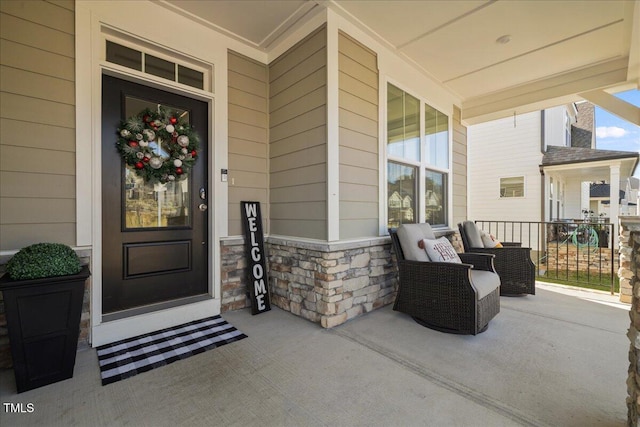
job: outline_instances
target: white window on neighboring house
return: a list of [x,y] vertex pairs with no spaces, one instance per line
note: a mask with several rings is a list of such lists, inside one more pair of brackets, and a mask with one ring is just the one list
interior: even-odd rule
[[524,197],[524,176],[517,177],[512,177],[500,178],[500,198]]

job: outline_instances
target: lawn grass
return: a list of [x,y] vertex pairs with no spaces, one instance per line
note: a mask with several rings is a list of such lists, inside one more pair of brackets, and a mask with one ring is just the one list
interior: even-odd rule
[[[537,275],[536,280],[552,283],[556,283],[566,285],[578,287],[605,291],[610,292],[611,290],[611,273],[588,273],[584,271],[575,272],[577,271],[553,270],[548,270],[542,275]],[[614,281],[614,292],[619,292],[619,278],[614,274],[613,283]]]

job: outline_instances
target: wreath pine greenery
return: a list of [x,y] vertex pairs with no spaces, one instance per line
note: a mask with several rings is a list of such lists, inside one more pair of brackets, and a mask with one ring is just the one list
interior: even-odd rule
[[137,173],[145,182],[154,183],[164,183],[184,179],[195,164],[198,156],[199,142],[198,136],[188,122],[175,112],[159,108],[157,112],[147,109],[122,121],[118,127],[116,147],[125,163],[135,169]]

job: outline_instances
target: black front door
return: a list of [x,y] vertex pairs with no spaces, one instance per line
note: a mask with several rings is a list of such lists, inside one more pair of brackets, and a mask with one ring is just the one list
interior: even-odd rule
[[[204,102],[108,76],[103,76],[102,98],[102,314],[117,313],[132,309],[136,312],[160,309],[208,292],[208,252],[207,175],[208,105]],[[188,121],[200,138],[200,147],[195,165],[186,178],[155,185],[143,179],[134,167],[126,165],[116,147],[117,131],[120,122],[138,114],[147,108],[153,111],[163,108],[175,111]]]

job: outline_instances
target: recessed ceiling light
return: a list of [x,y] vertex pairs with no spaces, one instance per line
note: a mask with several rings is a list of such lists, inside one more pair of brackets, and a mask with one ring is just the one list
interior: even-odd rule
[[511,36],[509,35],[504,35],[498,38],[497,38],[495,42],[499,44],[506,44],[510,42],[511,40]]

